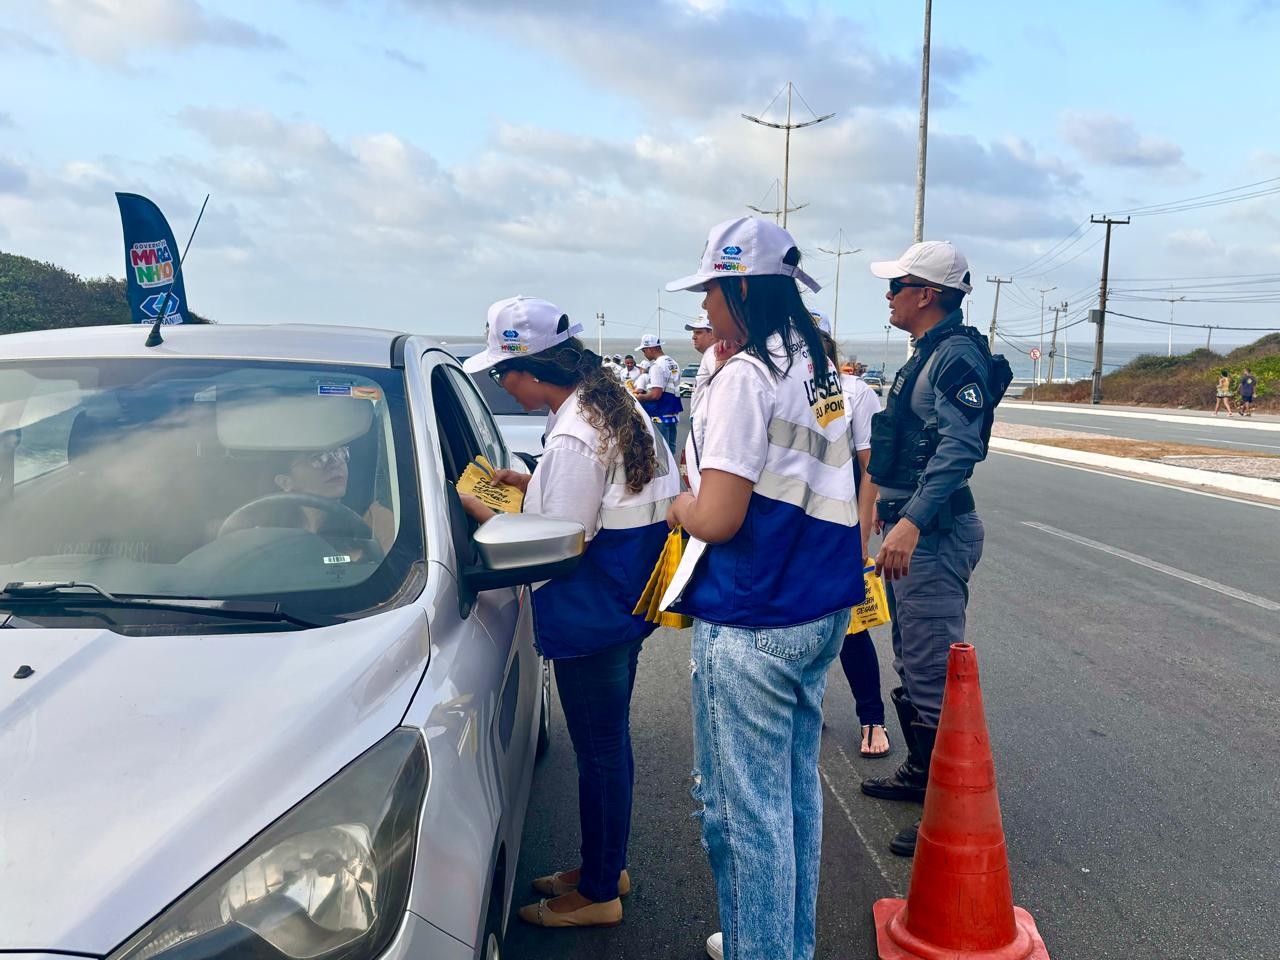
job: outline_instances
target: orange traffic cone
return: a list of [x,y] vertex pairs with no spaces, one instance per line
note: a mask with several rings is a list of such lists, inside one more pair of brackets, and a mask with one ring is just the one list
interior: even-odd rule
[[951,645],[946,685],[907,900],[882,898],[873,905],[879,960],[1050,960],[1031,914],[1013,905],[1008,861],[974,647],[959,643]]

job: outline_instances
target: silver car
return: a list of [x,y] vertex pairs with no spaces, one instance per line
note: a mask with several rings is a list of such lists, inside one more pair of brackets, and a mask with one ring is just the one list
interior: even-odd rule
[[165,327],[163,344],[145,347],[146,329],[124,326],[0,336],[0,647],[5,651],[0,709],[0,953],[140,960],[433,958],[467,960],[500,956],[536,752],[547,742],[548,676],[535,646],[528,584],[572,567],[584,547],[581,525],[506,514],[474,531],[452,484],[476,454],[507,467],[512,460],[485,403],[453,357],[431,340],[389,332],[301,326]]

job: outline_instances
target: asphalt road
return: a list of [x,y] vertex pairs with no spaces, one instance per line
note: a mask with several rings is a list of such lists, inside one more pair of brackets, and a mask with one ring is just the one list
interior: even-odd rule
[[[1001,421],[1085,432],[1101,436],[1208,446],[1280,456],[1280,433],[1273,430],[1251,429],[1233,425],[1247,422],[1238,417],[1232,418],[1233,426],[1220,428],[1218,424],[1166,422],[1095,413],[1077,413],[1073,411],[1033,405],[1024,401],[1007,401],[997,408],[997,419]],[[1228,419],[1224,414],[1220,419],[1224,422]]]
[[[984,558],[974,577],[968,639],[977,644],[1017,903],[1032,911],[1054,960],[1167,960],[1277,956],[1280,935],[1280,855],[1276,785],[1280,780],[1280,516],[1278,510],[994,453],[974,482],[988,534]],[[688,794],[691,759],[687,633],[662,630],[645,645],[632,712],[637,774],[630,866],[635,882],[623,925],[610,930],[545,931],[510,920],[507,955],[516,958],[688,958],[702,958],[704,937],[717,928],[715,901]],[[820,773],[826,786],[818,958],[874,958],[873,900],[906,893],[911,864],[887,852],[888,837],[918,816],[919,807],[868,799],[857,790],[861,776],[884,772],[901,758],[900,737],[892,720],[893,759],[874,761],[857,757],[858,731],[848,688],[837,666],[832,672]],[[538,768],[518,871],[517,899],[530,901],[529,879],[577,863],[576,776],[572,752],[557,705],[551,753]],[[886,627],[876,631],[885,694],[893,685]]]

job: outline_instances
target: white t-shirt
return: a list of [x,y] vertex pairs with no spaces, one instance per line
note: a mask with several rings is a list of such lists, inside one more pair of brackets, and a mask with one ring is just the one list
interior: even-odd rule
[[715,346],[714,344],[702,353],[698,371],[696,375],[693,391],[693,398],[697,398],[701,390],[716,368]]
[[678,395],[679,387],[681,378],[679,364],[673,359],[665,354],[652,361],[648,370],[648,390],[660,387],[666,392]]
[[858,451],[870,449],[871,443],[871,418],[881,410],[880,400],[871,387],[857,376],[841,375],[841,384],[846,406],[846,411],[850,419],[850,439],[853,450]]
[[[586,540],[591,540],[599,530],[599,516],[607,479],[607,467],[595,450],[578,438],[567,434],[556,434],[549,430],[545,449],[526,491],[523,511],[553,518],[575,521],[582,524],[586,531]],[[573,395],[565,403],[577,403],[577,396]]]

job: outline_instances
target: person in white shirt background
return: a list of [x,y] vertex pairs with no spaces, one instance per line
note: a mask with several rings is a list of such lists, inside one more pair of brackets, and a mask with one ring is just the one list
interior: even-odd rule
[[652,334],[644,334],[639,348],[649,363],[647,370],[648,382],[637,390],[641,404],[653,419],[657,430],[666,440],[671,450],[675,452],[679,419],[683,406],[679,393],[681,376],[678,362],[666,355],[662,348],[662,338]]
[[[832,335],[830,322],[823,311],[813,310],[812,315],[822,335],[828,358],[833,365],[842,370],[840,380],[849,422],[849,439],[853,454],[853,466],[858,493],[859,526],[862,537],[862,558],[867,557],[867,542],[872,529],[877,488],[867,473],[871,442],[871,418],[881,410],[879,399],[872,388],[858,377],[844,372],[839,362],[838,347]],[[841,665],[851,689],[861,729],[859,752],[862,757],[873,759],[888,756],[891,748],[885,727],[885,708],[881,694],[878,657],[869,631],[863,630],[845,636],[840,655]]]
[[[705,311],[701,311],[699,317],[691,323],[685,324],[685,329],[691,332],[691,339],[693,347],[701,356],[691,399],[696,398],[700,390],[717,366],[715,345],[718,341]],[[693,403],[689,405],[692,410]]]
[[851,609],[865,598],[845,404],[836,371],[827,361],[819,333],[800,295],[797,280],[817,291],[818,285],[800,269],[796,243],[781,226],[756,218],[739,218],[712,228],[697,273],[667,285],[668,290],[700,290],[714,333],[738,349],[710,375],[694,408],[687,455],[692,492],[678,495],[667,518],[707,545],[672,607],[693,617],[692,687],[695,757],[694,797],[702,802],[702,831],[716,885],[722,933],[708,939],[707,952],[733,960],[811,960],[815,951],[817,894],[821,849],[822,801],[818,769],[822,702],[828,668],[840,652]]
[[[535,298],[515,297],[491,305],[486,350],[463,363],[468,374],[486,371],[528,411],[550,406],[555,418],[546,435],[545,451],[532,475],[498,469],[495,480],[525,490],[524,511],[581,523],[589,545],[573,572],[542,584],[532,592],[538,647],[554,665],[558,692],[578,762],[581,845],[579,866],[536,879],[533,887],[547,898],[519,909],[521,920],[545,927],[612,926],[622,921],[621,897],[630,892],[627,858],[634,770],[628,715],[641,645],[656,626],[632,613],[668,537],[665,516],[681,484],[673,459],[635,400],[575,335],[581,331],[556,305]],[[462,497],[467,514],[483,524],[495,514],[475,497]]]

